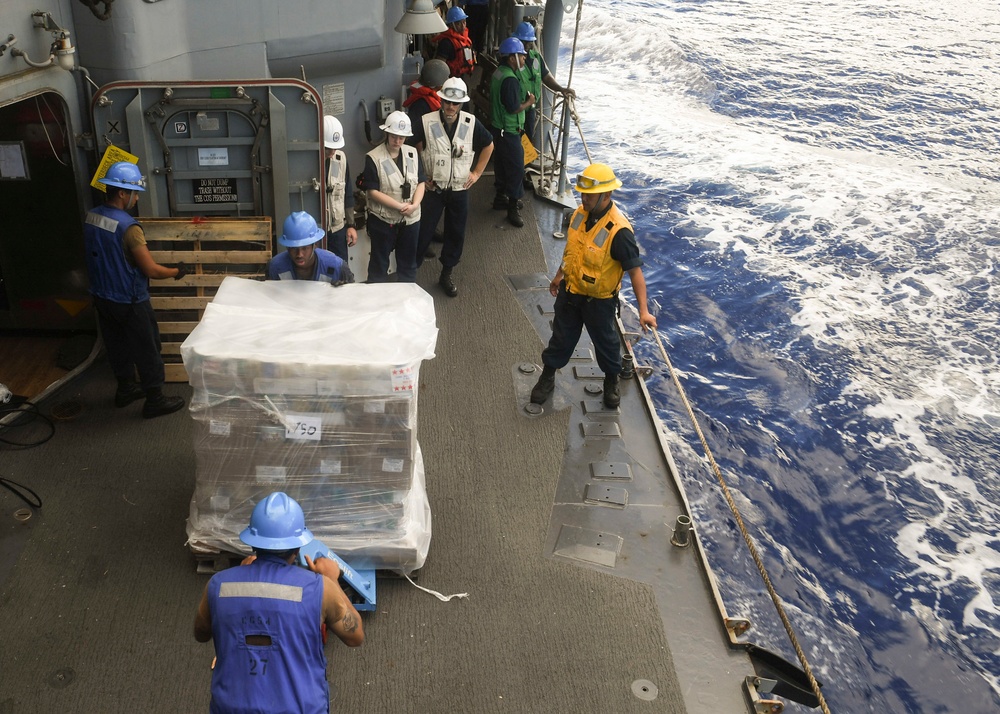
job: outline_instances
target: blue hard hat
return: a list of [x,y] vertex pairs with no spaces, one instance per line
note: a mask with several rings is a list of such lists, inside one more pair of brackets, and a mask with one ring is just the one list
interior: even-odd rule
[[446,13],[446,22],[450,24],[456,22],[467,19],[468,16],[461,7],[453,7]]
[[240,540],[251,547],[273,551],[285,551],[295,549],[312,541],[314,536],[305,526],[303,511],[299,504],[283,492],[274,492],[261,501],[257,503],[252,513],[249,526],[240,533]]
[[286,218],[283,225],[284,233],[278,239],[279,244],[287,248],[303,247],[317,242],[325,236],[325,232],[317,224],[314,218],[306,212],[301,211],[293,213]]
[[537,39],[534,27],[528,22],[522,22],[515,28],[514,36],[523,42],[535,41]]
[[499,52],[501,55],[522,54],[527,54],[520,39],[512,36],[507,38],[500,43]]
[[146,182],[139,168],[135,164],[125,161],[121,161],[115,163],[109,168],[104,177],[97,179],[99,183],[109,186],[139,191],[145,191]]

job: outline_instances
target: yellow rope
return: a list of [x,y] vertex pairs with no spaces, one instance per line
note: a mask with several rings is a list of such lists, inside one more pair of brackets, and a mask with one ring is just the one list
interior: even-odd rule
[[807,659],[801,647],[780,599],[772,584],[763,562],[751,537],[747,530],[726,482],[716,462],[684,391],[677,373],[672,364],[657,330],[653,329],[653,333],[661,353],[693,426],[700,440],[705,453],[720,484],[726,500],[732,512],[779,616],[824,714],[831,714]]

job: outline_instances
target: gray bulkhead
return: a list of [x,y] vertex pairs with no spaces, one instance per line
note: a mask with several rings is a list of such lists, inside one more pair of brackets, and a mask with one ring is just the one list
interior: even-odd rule
[[[364,154],[381,139],[379,107],[399,107],[407,84],[418,76],[418,56],[407,55],[410,38],[393,30],[403,11],[403,2],[331,2],[248,0],[108,2],[109,16],[103,19],[78,0],[5,0],[0,6],[0,143],[26,166],[28,177],[0,181],[6,229],[0,235],[0,329],[94,330],[92,310],[63,309],[88,301],[82,247],[82,216],[102,195],[89,185],[103,153],[110,143],[138,156],[151,187],[139,209],[142,215],[271,215],[277,229],[289,211],[304,209],[323,219],[321,141],[322,113],[335,115],[344,126],[348,159],[352,175],[363,169]],[[63,65],[31,66],[48,63],[55,27],[63,31],[75,51]],[[40,263],[23,243],[25,234],[44,242],[52,259]],[[197,203],[214,186],[216,201]],[[163,102],[166,88],[173,92],[169,102]]]
[[[182,2],[178,0],[162,0],[150,3],[114,3],[112,19],[100,22],[83,7],[74,7],[81,60],[99,85],[131,82],[166,83],[223,80],[266,80],[279,78],[304,79],[314,87],[324,113],[336,116],[344,126],[348,159],[353,172],[359,171],[370,145],[365,132],[366,110],[371,138],[377,142],[381,137],[376,106],[380,97],[391,98],[398,108],[402,98],[407,37],[394,31],[403,3],[361,3],[349,1],[275,3],[268,0],[215,0],[211,2]],[[302,182],[320,178],[319,121],[315,131],[315,164],[310,175],[289,175],[289,181]],[[290,126],[297,120],[289,118],[289,141],[306,142],[305,132]],[[275,200],[275,219],[280,226],[283,201]],[[285,137],[271,136],[275,155]],[[98,152],[103,150],[102,127],[97,127]],[[297,99],[285,107],[290,118]],[[307,208],[290,202],[289,209]],[[415,59],[411,74],[416,75]]]

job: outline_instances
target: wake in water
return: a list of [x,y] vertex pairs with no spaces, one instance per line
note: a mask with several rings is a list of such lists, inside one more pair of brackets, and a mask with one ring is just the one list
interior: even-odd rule
[[[758,545],[835,711],[988,712],[1000,705],[1000,484],[995,430],[1000,420],[997,319],[1000,308],[1000,196],[993,152],[1000,111],[1000,88],[992,58],[1000,41],[1000,11],[963,4],[945,9],[914,0],[892,4],[729,2],[594,2],[584,8],[574,85],[593,159],[611,163],[628,187],[615,196],[633,220],[646,256],[650,297],[659,302],[661,333]],[[673,447],[731,613],[754,615],[757,641],[793,656],[701,456],[667,377],[652,382],[663,419],[677,436]],[[647,342],[641,354],[647,361],[659,361]],[[574,171],[589,160],[578,154]]]

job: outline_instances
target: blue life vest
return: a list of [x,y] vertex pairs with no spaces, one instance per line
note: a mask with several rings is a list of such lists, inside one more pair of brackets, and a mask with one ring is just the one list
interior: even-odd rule
[[[329,251],[317,248],[314,252],[317,259],[315,269],[311,280],[331,283],[341,281],[343,273],[343,260],[335,254]],[[292,280],[299,279],[290,256],[287,250],[273,257],[267,264],[267,280]]]
[[321,632],[323,587],[323,577],[272,555],[262,554],[251,565],[234,567],[213,576],[208,587],[208,599],[217,661],[213,673],[210,711],[214,714],[300,714],[320,714],[329,712],[329,688],[326,677],[326,660]]
[[148,278],[135,266],[128,262],[125,251],[124,238],[126,230],[138,222],[125,211],[106,205],[99,205],[86,214],[84,226],[85,259],[90,279],[90,291],[93,295],[118,303],[130,304],[149,300]]

